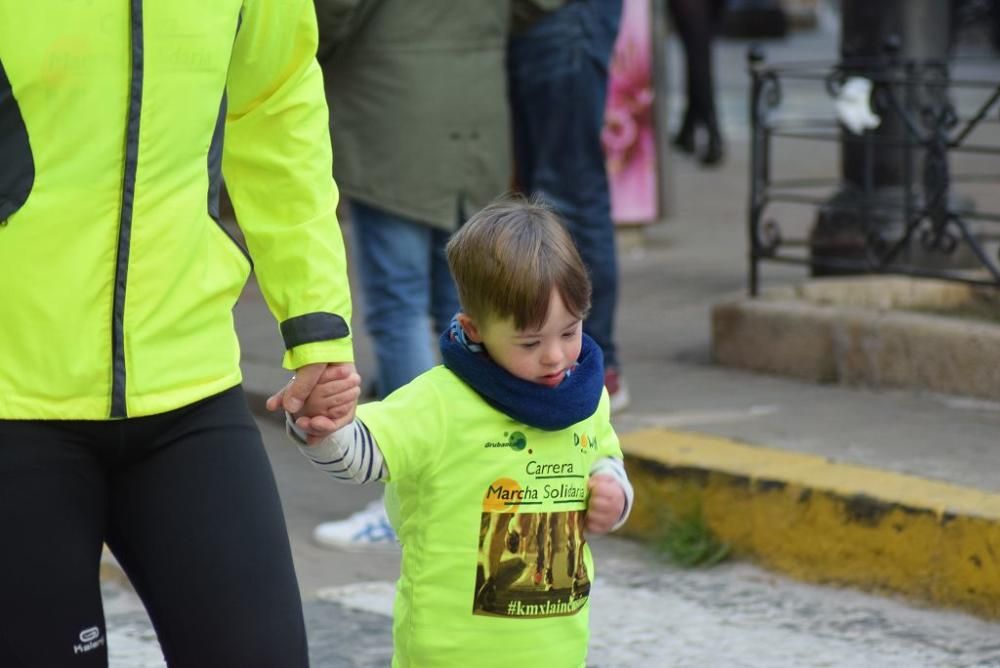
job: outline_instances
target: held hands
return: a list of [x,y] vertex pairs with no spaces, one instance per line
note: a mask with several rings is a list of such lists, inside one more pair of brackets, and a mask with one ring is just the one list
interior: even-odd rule
[[610,475],[602,474],[595,474],[587,481],[590,492],[586,517],[586,530],[594,534],[607,534],[618,521],[624,510],[626,501],[624,492],[616,479]]
[[[352,365],[346,370],[343,365],[335,367],[331,365],[321,375],[318,382],[306,400],[295,423],[310,434],[309,443],[311,445],[351,422],[354,418],[357,401],[360,395],[361,378]],[[304,426],[308,420],[309,427]]]
[[361,379],[352,363],[318,363],[301,366],[289,383],[267,400],[266,405],[270,411],[284,410],[291,414],[296,425],[308,435],[308,444],[314,444],[352,421],[360,392]]

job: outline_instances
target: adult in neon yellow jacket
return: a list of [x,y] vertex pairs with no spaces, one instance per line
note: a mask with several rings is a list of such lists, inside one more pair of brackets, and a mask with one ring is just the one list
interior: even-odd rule
[[[311,0],[253,0],[30,3],[0,0],[0,387],[0,522],[6,534],[0,554],[0,665],[104,665],[107,654],[97,575],[102,541],[110,546],[149,608],[169,665],[306,665],[301,608],[278,497],[260,439],[239,387],[238,347],[231,310],[253,267],[285,341],[285,367],[302,370],[294,387],[274,399],[294,411],[328,363],[351,364],[350,309],[343,246],[336,219],[327,112],[316,55],[316,17]],[[246,251],[219,225],[218,196],[223,172],[246,242]]]

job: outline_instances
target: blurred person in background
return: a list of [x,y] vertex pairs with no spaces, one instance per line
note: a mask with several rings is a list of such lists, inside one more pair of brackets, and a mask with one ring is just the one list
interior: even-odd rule
[[610,395],[612,412],[622,411],[629,403],[628,389],[621,374],[614,335],[614,323],[618,292],[618,282],[614,224],[611,217],[610,194],[601,138],[611,58],[622,12],[622,0],[570,0],[562,2],[557,10],[549,12],[552,3],[524,1],[517,11],[508,53],[509,90],[512,113],[517,186],[525,192],[540,196],[565,221],[588,269],[593,287],[592,309],[584,324],[585,332],[596,341],[604,354],[605,384]]
[[709,166],[721,163],[724,157],[724,142],[721,132],[716,107],[712,44],[720,25],[726,0],[668,0],[669,12],[682,42],[685,56],[686,82],[686,105],[681,125],[674,139],[674,145],[682,152],[697,156],[702,165]]
[[[509,117],[506,96],[505,52],[512,8],[509,0],[315,0],[320,30],[319,60],[326,76],[336,178],[351,207],[351,253],[362,284],[364,326],[373,340],[377,367],[375,393],[383,398],[437,364],[437,340],[460,307],[444,251],[447,240],[464,219],[507,190],[511,171]],[[320,545],[350,549],[399,549],[380,500],[346,519],[320,524],[313,533]]]

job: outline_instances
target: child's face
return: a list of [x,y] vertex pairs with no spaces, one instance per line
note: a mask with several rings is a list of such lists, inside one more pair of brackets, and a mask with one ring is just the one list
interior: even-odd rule
[[582,348],[582,321],[567,310],[557,290],[553,289],[545,322],[539,329],[517,330],[512,319],[501,320],[489,319],[478,331],[479,337],[491,357],[497,364],[516,377],[550,387],[556,387],[565,378],[566,372],[576,364]]

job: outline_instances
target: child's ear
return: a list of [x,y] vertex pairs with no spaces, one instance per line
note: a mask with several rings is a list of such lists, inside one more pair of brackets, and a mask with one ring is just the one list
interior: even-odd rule
[[482,339],[479,330],[474,321],[471,317],[464,313],[458,313],[456,317],[468,340],[473,343],[482,343]]

